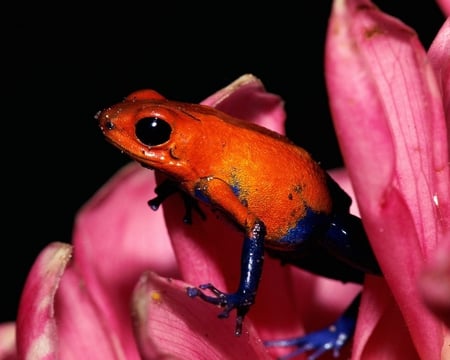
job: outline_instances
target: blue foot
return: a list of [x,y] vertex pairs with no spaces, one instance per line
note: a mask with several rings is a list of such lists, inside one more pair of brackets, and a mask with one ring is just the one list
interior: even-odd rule
[[307,360],[317,360],[324,352],[332,351],[334,357],[338,358],[341,349],[353,335],[355,329],[357,316],[360,300],[360,295],[358,295],[340,318],[333,324],[327,328],[313,332],[301,337],[288,339],[265,341],[264,344],[268,347],[298,347],[293,352],[280,358],[280,360],[286,360],[291,359],[301,354],[308,352],[312,352]]
[[[254,295],[235,293],[228,294],[221,291],[216,288],[211,283],[201,285],[197,288],[188,287],[186,290],[189,297],[198,297],[209,303],[220,306],[223,310],[218,315],[219,318],[228,318],[231,311],[235,309],[237,314],[235,328],[235,335],[240,337],[242,330],[242,326],[244,318],[253,303]],[[202,290],[208,290],[214,295],[210,296],[206,295]]]

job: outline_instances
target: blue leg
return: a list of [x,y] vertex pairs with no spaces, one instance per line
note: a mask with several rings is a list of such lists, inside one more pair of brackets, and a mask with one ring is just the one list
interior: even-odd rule
[[297,338],[267,341],[263,343],[268,347],[289,347],[294,346],[298,348],[292,352],[279,360],[286,360],[307,352],[313,352],[307,359],[312,360],[318,359],[324,353],[328,351],[332,351],[334,356],[338,358],[340,350],[352,336],[354,332],[356,324],[356,320],[360,302],[361,295],[359,294],[345,311],[338,319],[335,323],[324,329],[310,333],[304,336]]
[[156,211],[163,202],[170,196],[176,193],[180,193],[183,199],[184,204],[185,208],[185,214],[183,218],[183,222],[187,224],[192,224],[192,210],[196,211],[200,215],[202,219],[207,218],[199,206],[197,200],[193,198],[185,192],[181,191],[175,182],[170,180],[165,180],[155,188],[156,197],[148,201],[148,204],[152,210]]
[[[265,226],[262,222],[256,222],[244,240],[241,262],[241,275],[238,290],[234,293],[225,293],[220,291],[211,284],[204,284],[199,286],[199,288],[187,288],[187,294],[191,297],[199,297],[203,300],[209,303],[221,306],[223,310],[218,316],[221,318],[228,318],[230,312],[235,308],[237,313],[235,333],[238,337],[241,333],[243,320],[245,316],[254,302],[262,271],[263,266]],[[214,295],[210,296],[205,294],[202,290],[209,290]]]

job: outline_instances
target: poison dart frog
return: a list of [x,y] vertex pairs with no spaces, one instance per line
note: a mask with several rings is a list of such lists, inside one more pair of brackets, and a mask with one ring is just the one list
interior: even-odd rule
[[[236,291],[232,293],[223,292],[209,283],[187,289],[187,296],[200,298],[209,303],[223,307],[219,317],[228,317],[232,310],[236,311],[235,335],[240,335],[243,319],[254,303],[262,273],[265,254],[277,258],[284,264],[290,264],[322,276],[347,282],[361,283],[366,273],[383,275],[370,246],[360,219],[349,212],[351,199],[305,149],[296,145],[286,137],[267,129],[235,118],[214,108],[203,105],[171,101],[153,90],[139,90],[129,95],[121,102],[98,113],[96,117],[107,140],[145,167],[164,173],[168,178],[155,189],[157,197],[149,201],[151,208],[156,210],[165,198],[177,191],[184,195],[187,208],[186,222],[190,222],[190,211],[199,200],[226,214],[243,232],[240,280]],[[310,360],[329,350],[336,354],[352,335],[355,327],[360,295],[358,295],[340,318],[330,327],[293,339],[266,341],[266,346],[298,346],[295,354],[313,350]],[[273,161],[277,162],[277,168],[288,170],[273,173]],[[206,152],[215,156],[205,156]]]

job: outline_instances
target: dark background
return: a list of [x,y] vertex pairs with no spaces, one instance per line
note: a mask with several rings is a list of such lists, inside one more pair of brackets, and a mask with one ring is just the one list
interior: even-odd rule
[[[282,96],[286,102],[288,134],[293,140],[307,149],[327,168],[341,166],[342,162],[330,119],[323,75],[323,55],[326,27],[332,1],[297,2],[287,6],[271,2],[252,9],[223,2],[209,6],[196,7],[189,2],[161,4],[161,1],[137,6],[130,3],[117,7],[82,6],[68,3],[46,9],[41,2],[4,13],[3,49],[2,53],[4,73],[2,98],[3,198],[4,235],[1,244],[1,292],[0,321],[14,320],[22,287],[33,261],[46,244],[55,241],[70,242],[73,218],[76,212],[115,171],[129,160],[104,140],[94,118],[96,112],[120,100],[133,90],[146,87],[154,88],[169,98],[183,101],[198,102],[245,73],[252,73],[262,79],[268,90]],[[445,19],[434,1],[397,2],[376,1],[380,8],[399,18],[416,29],[426,49]]]

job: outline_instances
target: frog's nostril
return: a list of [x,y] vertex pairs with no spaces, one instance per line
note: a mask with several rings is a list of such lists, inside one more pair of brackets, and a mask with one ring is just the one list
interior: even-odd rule
[[112,121],[109,120],[105,122],[106,129],[110,130],[114,129],[115,126],[114,125]]

